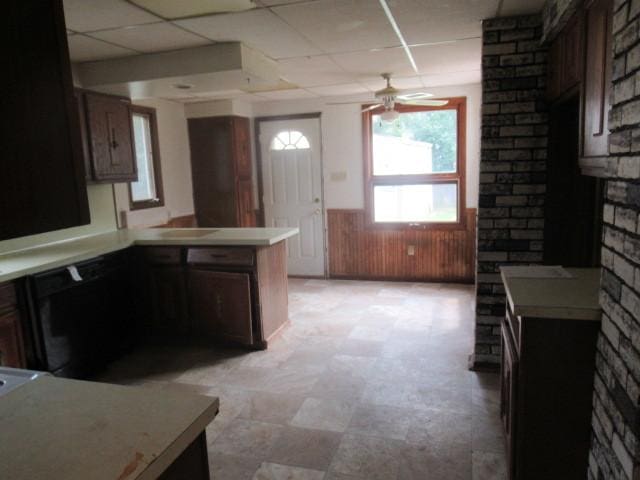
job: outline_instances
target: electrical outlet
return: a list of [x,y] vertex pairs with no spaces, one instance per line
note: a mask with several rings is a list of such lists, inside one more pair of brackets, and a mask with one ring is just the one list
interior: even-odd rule
[[414,256],[415,254],[415,246],[413,245],[408,245],[407,250],[407,255],[410,256]]

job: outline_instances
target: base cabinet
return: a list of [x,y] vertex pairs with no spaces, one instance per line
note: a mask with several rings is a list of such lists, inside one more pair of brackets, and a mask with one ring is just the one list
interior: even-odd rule
[[266,348],[268,340],[277,332],[288,319],[288,307],[286,249],[284,241],[274,245],[262,247],[193,246],[189,247],[137,247],[137,284],[143,286],[138,295],[141,300],[138,309],[138,315],[143,318],[142,335],[148,337],[173,337],[181,339],[190,338],[197,342],[221,341],[258,348]]
[[190,313],[193,323],[194,334],[198,336],[217,337],[247,345],[251,345],[253,341],[252,328],[251,287],[249,274],[245,273],[221,272],[200,268],[190,268],[188,272],[189,300]]
[[21,325],[20,313],[18,309],[15,287],[12,283],[0,284],[0,366],[16,368],[26,368],[25,356]]
[[587,478],[591,425],[593,383],[595,368],[596,341],[600,328],[600,321],[515,317],[507,306],[507,315],[501,326],[502,336],[502,360],[501,415],[505,433],[509,470],[509,479],[526,480],[552,479],[575,480]]

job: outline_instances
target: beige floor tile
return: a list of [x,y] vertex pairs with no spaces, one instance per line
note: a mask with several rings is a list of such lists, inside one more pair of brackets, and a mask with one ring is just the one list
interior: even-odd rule
[[436,445],[465,444],[470,447],[472,436],[472,422],[470,413],[443,412],[442,410],[414,410],[413,417],[407,433],[406,439],[407,443],[417,445],[427,446]]
[[253,421],[241,419],[235,419],[227,426],[214,442],[210,444],[210,451],[223,454],[230,455],[264,459],[268,451],[271,447],[278,439],[284,427],[282,426],[269,423]]
[[354,404],[343,400],[327,399],[322,399],[310,397],[306,399],[299,410],[290,423],[293,426],[339,432],[344,432],[349,423],[354,410]]
[[346,355],[359,356],[376,357],[380,355],[384,345],[384,341],[376,341],[349,338],[345,339],[337,350],[337,353]]
[[276,463],[302,467],[319,470],[327,470],[341,439],[341,434],[324,430],[317,430],[305,428],[288,427],[282,433],[269,452],[266,461]]
[[369,480],[392,480],[396,479],[399,464],[398,459],[403,443],[396,440],[349,434],[345,434],[330,466],[330,472],[337,474],[345,474],[365,478]]
[[253,480],[323,480],[325,472],[314,470],[271,463],[263,463],[259,470],[254,475]]
[[504,455],[498,454],[492,452],[478,451],[474,451],[472,455],[472,480],[507,480],[507,463]]
[[256,391],[251,393],[246,406],[240,413],[239,417],[241,418],[271,423],[281,424],[285,424],[291,421],[300,408],[304,400],[303,396],[291,394],[287,392],[283,393],[274,393],[268,392]]
[[401,440],[405,439],[410,426],[414,419],[413,410],[394,407],[365,404],[361,404],[355,410],[347,430],[348,433],[376,436]]
[[471,480],[472,471],[471,464],[471,450],[468,445],[449,445],[445,448],[441,448],[437,445],[421,446],[408,445],[403,448],[399,459],[398,480]]
[[213,452],[209,452],[209,466],[211,479],[219,480],[252,480],[255,473],[260,467],[262,460],[254,458],[220,454]]
[[360,401],[368,382],[363,378],[356,376],[337,375],[331,372],[327,372],[319,377],[313,388],[309,393],[310,397],[332,400],[339,400],[347,402],[356,403]]

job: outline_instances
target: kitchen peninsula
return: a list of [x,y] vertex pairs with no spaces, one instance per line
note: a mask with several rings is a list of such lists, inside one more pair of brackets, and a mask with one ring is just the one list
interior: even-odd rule
[[[86,377],[141,339],[165,339],[232,343],[260,349],[267,348],[269,341],[288,320],[286,240],[298,234],[295,228],[156,229],[122,230],[43,245],[0,255],[0,312],[9,311],[6,317],[14,323],[0,331],[0,352],[7,351],[14,360],[10,366],[45,370],[61,376]],[[91,328],[87,328],[87,318],[91,318]]]

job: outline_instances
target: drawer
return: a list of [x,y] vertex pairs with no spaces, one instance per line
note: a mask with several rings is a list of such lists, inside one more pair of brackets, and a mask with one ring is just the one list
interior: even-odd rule
[[181,249],[178,247],[143,247],[142,252],[143,257],[148,263],[159,264],[181,264]]
[[13,283],[4,283],[0,285],[0,310],[6,310],[10,308],[14,308],[17,304],[15,288]]
[[190,264],[221,265],[254,266],[254,253],[252,249],[246,248],[237,248],[215,247],[213,248],[192,248],[188,250],[187,261]]

